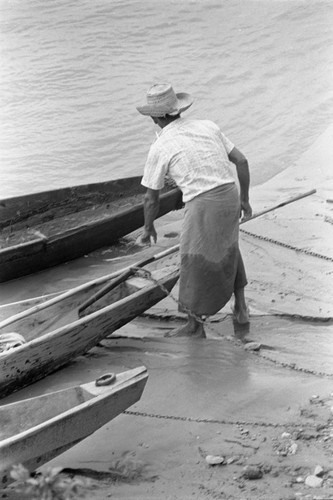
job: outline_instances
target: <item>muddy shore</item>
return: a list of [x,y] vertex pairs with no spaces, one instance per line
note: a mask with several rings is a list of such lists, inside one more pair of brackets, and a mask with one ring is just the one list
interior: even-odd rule
[[[333,232],[332,177],[327,167],[333,159],[331,148],[333,131],[332,126],[304,154],[297,164],[265,184],[252,188],[252,204],[255,212],[313,188],[317,190],[316,194],[242,225],[240,243],[249,279],[247,294],[251,316],[250,325],[240,326],[233,322],[230,303],[207,323],[207,339],[168,339],[163,335],[185,320],[177,311],[177,285],[169,297],[58,372],[6,399],[4,403],[84,382],[110,371],[118,372],[141,365],[148,367],[149,379],[141,400],[86,440],[43,467],[62,467],[67,475],[87,481],[84,497],[93,500],[120,499],[177,499],[284,500],[301,499],[333,500],[333,296],[332,292]],[[2,303],[63,290],[97,276],[139,260],[144,256],[177,244],[181,225],[181,213],[176,212],[158,221],[159,240],[155,247],[138,249],[134,244],[136,232],[115,249],[104,250],[64,266],[1,286]],[[16,498],[8,490],[2,498]]]

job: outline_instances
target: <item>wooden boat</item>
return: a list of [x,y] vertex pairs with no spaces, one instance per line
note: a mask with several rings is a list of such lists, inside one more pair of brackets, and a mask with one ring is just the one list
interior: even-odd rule
[[[145,273],[150,272],[149,277],[134,275],[125,277],[119,284],[79,314],[80,306],[89,298],[110,282],[114,283],[122,275],[124,270],[103,277],[80,286],[6,319],[0,323],[0,336],[11,333],[12,338],[24,339],[20,346],[0,352],[0,398],[5,396],[44,377],[67,363],[75,357],[85,353],[102,340],[165,297],[178,280],[179,274],[178,263],[170,262],[170,257],[165,256],[159,265],[151,259],[151,264],[145,268]],[[169,252],[161,252],[161,256]]]
[[[135,403],[141,398],[148,376],[146,368],[142,366],[116,375],[108,374],[94,381],[43,395],[0,406],[0,481],[3,486],[11,482],[10,471],[13,465],[22,464],[31,472],[75,445],[87,437]],[[99,385],[109,381],[111,385]]]
[[[79,257],[94,250],[113,243],[121,237],[141,227],[144,223],[143,204],[143,196],[145,189],[140,182],[142,177],[131,177],[111,181],[65,188],[0,200],[0,282],[2,282],[38,271]],[[160,197],[159,217],[171,211],[181,207],[181,191],[168,182]]]

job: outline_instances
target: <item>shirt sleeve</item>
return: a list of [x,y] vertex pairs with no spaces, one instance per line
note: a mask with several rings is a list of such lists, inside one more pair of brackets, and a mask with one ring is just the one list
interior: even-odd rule
[[151,147],[149,151],[146,163],[144,169],[144,173],[142,178],[141,183],[144,187],[155,190],[159,190],[163,188],[165,183],[165,177],[168,171],[168,162],[166,156],[160,148],[156,147],[156,142]]
[[221,132],[220,131],[222,141],[225,148],[228,154],[234,149],[235,145]]

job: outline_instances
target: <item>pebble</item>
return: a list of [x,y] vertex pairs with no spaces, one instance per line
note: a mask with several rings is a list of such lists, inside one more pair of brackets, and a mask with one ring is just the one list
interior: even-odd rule
[[322,485],[323,481],[323,479],[318,477],[314,475],[310,475],[306,477],[305,481],[305,485],[314,488],[319,487]]
[[315,467],[314,474],[315,476],[319,477],[323,476],[324,472],[323,466],[322,468],[320,465],[318,465]]
[[246,479],[253,480],[262,478],[263,475],[262,471],[259,467],[253,466],[245,466],[243,470],[243,474],[242,474]]
[[292,454],[292,455],[296,453],[298,446],[296,443],[292,443],[289,448],[288,450],[288,454]]
[[261,347],[261,344],[257,342],[249,342],[245,344],[244,348],[245,350],[254,351],[259,351]]
[[219,465],[223,464],[225,459],[221,456],[207,455],[205,459],[208,464],[211,465]]

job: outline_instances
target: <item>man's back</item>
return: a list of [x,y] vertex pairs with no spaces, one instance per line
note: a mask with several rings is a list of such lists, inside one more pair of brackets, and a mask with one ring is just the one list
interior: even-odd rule
[[[147,163],[157,166],[157,171],[161,168],[172,177],[183,192],[183,198],[185,202],[202,193],[223,184],[235,182],[228,155],[234,146],[222,133],[219,128],[214,122],[207,120],[191,120],[178,118],[164,128],[151,148]],[[153,175],[157,173],[155,169]],[[146,180],[146,171],[144,176]]]

